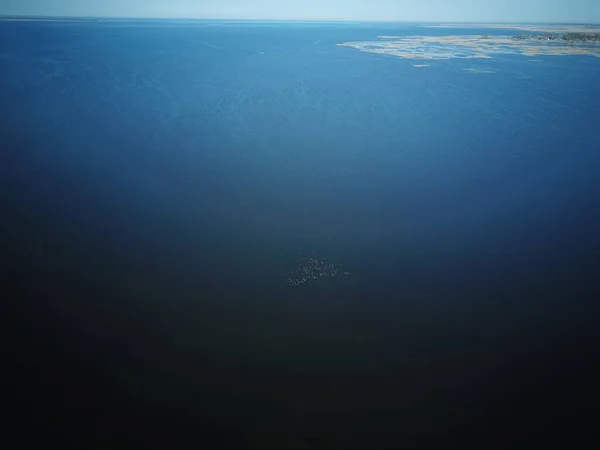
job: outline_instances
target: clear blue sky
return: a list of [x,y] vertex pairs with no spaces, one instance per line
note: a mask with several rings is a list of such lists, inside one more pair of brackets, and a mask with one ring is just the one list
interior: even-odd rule
[[443,21],[540,22],[575,22],[600,23],[600,0],[0,0],[0,14],[7,15],[111,16],[122,17],[175,17],[198,18],[241,18],[264,19],[369,20]]

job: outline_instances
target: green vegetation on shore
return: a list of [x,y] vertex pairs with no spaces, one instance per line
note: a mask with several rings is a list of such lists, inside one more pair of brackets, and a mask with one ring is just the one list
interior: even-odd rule
[[560,41],[572,43],[600,43],[600,33],[596,32],[570,32],[566,33],[532,33],[534,34],[523,33],[513,36],[513,39],[518,40]]

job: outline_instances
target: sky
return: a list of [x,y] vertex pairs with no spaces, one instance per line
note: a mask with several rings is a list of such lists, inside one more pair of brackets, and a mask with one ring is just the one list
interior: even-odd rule
[[565,22],[600,23],[600,0],[52,0],[0,0],[0,15],[78,16],[177,18],[267,19],[302,20],[383,20],[407,21],[526,22]]

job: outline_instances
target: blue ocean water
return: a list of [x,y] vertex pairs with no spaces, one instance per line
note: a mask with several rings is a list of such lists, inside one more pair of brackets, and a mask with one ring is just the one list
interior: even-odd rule
[[[357,388],[343,374],[355,372],[374,386],[395,386],[390,398],[405,397],[410,405],[421,405],[440,384],[474,409],[478,400],[465,386],[476,386],[495,363],[503,375],[513,366],[506,349],[520,342],[515,360],[526,361],[546,340],[559,336],[568,342],[597,309],[592,301],[600,255],[600,185],[597,178],[600,162],[600,60],[585,56],[496,56],[492,59],[429,61],[430,67],[416,68],[417,61],[356,51],[335,44],[390,35],[436,34],[444,31],[406,24],[181,21],[142,21],[134,22],[0,22],[0,170],[3,250],[12,271],[30,277],[24,289],[38,298],[61,298],[32,302],[41,315],[82,336],[92,352],[71,344],[77,354],[114,355],[125,340],[144,368],[174,368],[179,385],[193,386],[197,377],[227,378],[243,395],[272,398],[273,411],[286,410],[292,423],[309,423],[332,404],[319,400],[298,402],[293,393],[310,380],[319,386],[329,385],[318,373],[337,380],[340,392]],[[327,258],[351,274],[289,286],[287,278],[302,254]],[[380,398],[364,387],[356,397],[370,405]],[[490,30],[453,30],[457,34],[490,34]],[[357,400],[339,400],[348,414]],[[258,387],[265,378],[274,383],[271,391]],[[123,374],[116,376],[124,385],[137,384]],[[240,366],[255,374],[236,377]],[[277,385],[279,369],[290,376]],[[293,399],[281,406],[281,391]]]

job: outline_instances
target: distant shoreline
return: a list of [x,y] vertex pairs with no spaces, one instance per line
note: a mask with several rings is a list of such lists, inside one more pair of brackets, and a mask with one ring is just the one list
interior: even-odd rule
[[346,42],[337,45],[341,47],[350,47],[360,51],[399,57],[407,59],[435,60],[461,58],[490,58],[498,54],[520,54],[526,56],[532,56],[545,55],[550,56],[583,55],[600,58],[600,33],[585,32],[585,33],[569,32],[565,34],[524,34],[499,36],[493,35],[450,35],[428,36],[390,36],[386,35],[378,36],[378,40]]
[[525,24],[511,23],[501,24],[479,23],[446,23],[448,24],[428,25],[423,25],[423,27],[430,28],[462,28],[473,29],[477,28],[500,29],[518,30],[536,32],[559,33],[581,32],[600,33],[600,25],[592,24]]

